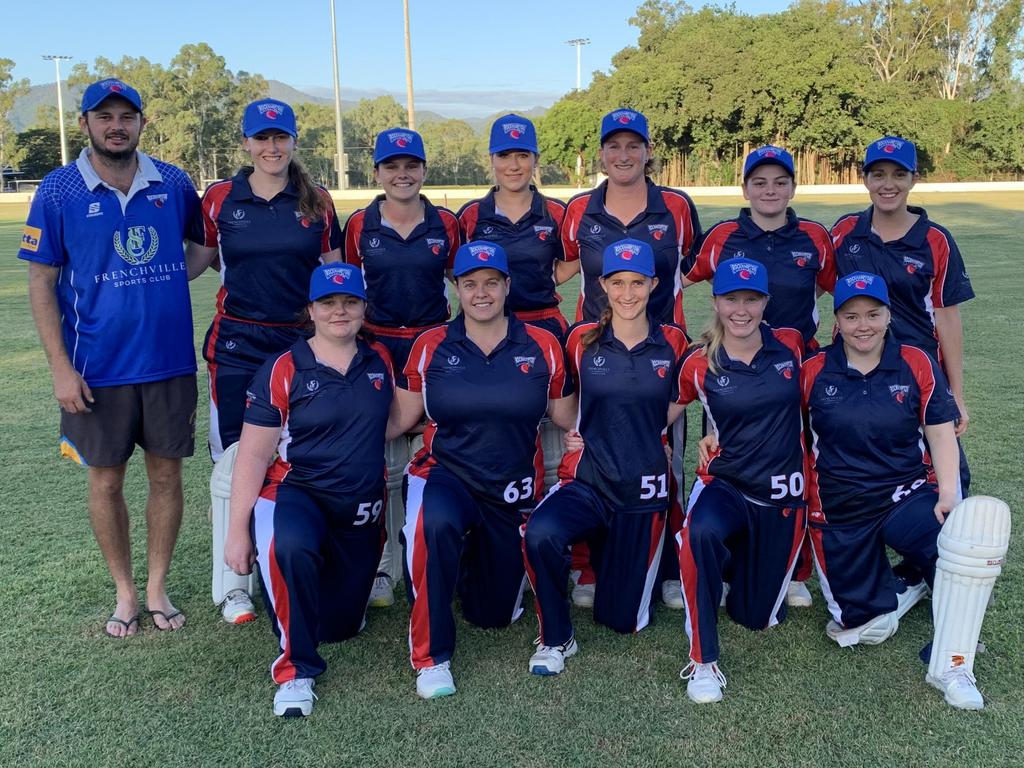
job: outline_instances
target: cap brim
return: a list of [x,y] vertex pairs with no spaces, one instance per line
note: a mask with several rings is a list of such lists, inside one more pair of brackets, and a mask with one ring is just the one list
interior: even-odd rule
[[605,142],[608,137],[616,133],[623,132],[630,132],[640,137],[646,144],[650,143],[649,137],[638,130],[628,127],[622,126],[624,127],[618,127],[603,133],[600,140],[601,145]]
[[765,158],[755,162],[744,171],[744,181],[756,169],[765,165],[776,165],[782,168],[791,178],[795,178],[795,174],[794,169],[790,168],[786,163],[776,158]]

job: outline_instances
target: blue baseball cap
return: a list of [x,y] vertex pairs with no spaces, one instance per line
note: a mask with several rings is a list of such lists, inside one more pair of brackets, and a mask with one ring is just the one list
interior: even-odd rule
[[527,118],[511,113],[496,119],[492,125],[490,134],[489,153],[494,154],[502,151],[515,150],[527,151],[539,155],[537,136],[534,124]]
[[630,271],[650,277],[655,277],[654,256],[652,248],[648,243],[638,240],[626,238],[613,243],[606,247],[603,253],[602,270],[601,276],[606,277],[616,272],[625,271]]
[[647,119],[643,114],[637,111],[623,108],[615,110],[607,114],[602,118],[600,144],[604,143],[608,136],[618,131],[626,130],[638,134],[646,143],[650,143]]
[[404,156],[410,156],[426,162],[426,156],[422,138],[416,131],[406,128],[397,127],[381,131],[376,138],[373,159],[375,165],[393,157]]
[[767,267],[762,263],[755,260],[741,257],[728,259],[718,264],[714,274],[712,285],[712,295],[718,296],[741,290],[749,290],[769,296]]
[[331,263],[317,266],[311,274],[309,292],[309,301],[311,302],[333,294],[342,294],[354,296],[365,301],[367,297],[362,272],[354,266],[336,263]]
[[743,176],[744,182],[756,167],[768,164],[780,165],[791,177],[795,178],[795,169],[793,157],[789,152],[779,146],[767,145],[758,148],[748,154],[744,163]]
[[506,276],[510,275],[506,252],[501,246],[493,242],[482,240],[478,240],[473,242],[461,245],[458,249],[454,261],[453,276],[458,277],[479,269],[489,268],[497,270]]
[[264,99],[251,102],[245,109],[242,120],[242,132],[244,137],[250,137],[263,131],[277,130],[297,138],[297,126],[294,111],[288,104],[276,100]]
[[108,78],[91,84],[85,89],[82,99],[81,110],[83,115],[88,112],[94,110],[105,100],[112,97],[119,97],[130,103],[138,112],[142,113],[142,100],[140,94],[133,88],[118,78]]
[[886,282],[880,275],[864,272],[855,272],[838,279],[833,292],[834,300],[833,299],[834,312],[838,312],[842,305],[851,299],[860,296],[864,296],[872,298],[889,307],[890,303]]
[[885,136],[870,144],[867,148],[862,168],[865,172],[874,163],[880,161],[889,161],[901,166],[912,173],[917,173],[917,163],[916,146],[910,141],[896,136]]

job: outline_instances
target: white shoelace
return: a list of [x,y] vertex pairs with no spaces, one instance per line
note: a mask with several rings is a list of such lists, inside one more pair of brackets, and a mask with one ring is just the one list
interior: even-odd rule
[[312,682],[308,679],[293,679],[284,683],[284,690],[289,693],[295,692],[306,693],[310,695],[314,700],[318,700],[318,695],[314,692]]
[[714,678],[722,688],[726,687],[727,682],[725,676],[714,662],[707,664],[699,664],[691,660],[687,667],[680,671],[679,675],[680,679],[688,681],[691,679],[698,680],[708,677]]

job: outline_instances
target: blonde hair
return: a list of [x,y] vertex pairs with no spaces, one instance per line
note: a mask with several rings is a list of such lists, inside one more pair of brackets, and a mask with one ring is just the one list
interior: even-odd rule
[[724,326],[717,313],[713,313],[698,339],[692,343],[690,347],[703,347],[708,366],[708,370],[715,375],[719,374],[718,360],[719,354],[722,348],[725,332]]

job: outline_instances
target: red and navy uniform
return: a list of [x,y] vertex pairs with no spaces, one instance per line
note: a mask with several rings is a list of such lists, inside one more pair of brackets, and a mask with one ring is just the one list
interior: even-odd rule
[[218,248],[221,284],[216,301],[216,313],[203,345],[210,381],[210,451],[216,461],[227,447],[240,438],[247,385],[257,369],[270,357],[307,335],[299,326],[301,311],[306,307],[310,274],[322,261],[322,256],[341,246],[341,232],[331,197],[323,188],[318,189],[327,211],[321,221],[311,221],[298,210],[299,191],[290,183],[270,201],[257,197],[252,190],[245,170],[234,177],[211,185],[202,199],[204,246]]
[[571,393],[561,347],[553,334],[509,317],[507,337],[487,356],[467,337],[463,314],[451,321],[421,334],[412,347],[405,373],[411,392],[422,392],[428,421],[423,445],[406,471],[405,578],[412,605],[409,631],[412,667],[419,669],[449,661],[455,647],[455,627],[451,603],[457,587],[465,619],[483,627],[503,627],[522,614],[521,599],[525,582],[519,529],[540,498],[544,471],[539,428],[550,401]]
[[604,248],[619,240],[629,237],[650,243],[655,255],[655,272],[660,282],[650,297],[649,312],[658,323],[676,323],[685,329],[680,274],[681,262],[701,233],[698,215],[692,200],[684,192],[659,186],[647,179],[647,208],[631,222],[623,223],[607,212],[605,205],[607,180],[593,190],[578,194],[569,200],[562,228],[562,241],[566,261],[580,260],[582,276],[576,321],[597,321],[607,304],[607,297],[597,280],[601,277]]
[[496,209],[494,187],[483,198],[469,202],[457,213],[464,243],[484,239],[501,245],[507,254],[512,286],[505,305],[519,319],[545,329],[562,339],[567,328],[567,324],[558,307],[562,298],[557,294],[554,279],[555,260],[565,260],[560,234],[566,204],[546,198],[531,185],[533,196],[529,212],[518,221],[513,223],[502,211]]
[[835,621],[851,628],[897,608],[896,585],[884,550],[887,545],[899,552],[931,585],[937,556],[936,543],[940,525],[932,512],[938,498],[931,461],[924,439],[924,426],[952,422],[959,412],[938,364],[923,349],[899,343],[891,334],[887,337],[879,365],[866,376],[848,365],[841,338],[807,362],[802,373],[802,394],[812,438],[808,477],[811,539],[823,592]]
[[941,362],[942,357],[934,322],[934,310],[963,303],[975,296],[960,252],[949,231],[929,220],[923,208],[908,206],[908,210],[920,216],[903,238],[884,243],[871,227],[872,209],[842,217],[832,228],[832,238],[835,251],[837,279],[859,270],[881,275],[886,283],[891,303],[893,335],[901,342],[919,347]]
[[387,498],[383,447],[390,406],[394,395],[393,369],[386,347],[361,341],[345,375],[317,361],[306,340],[298,340],[290,349],[264,364],[253,379],[246,402],[245,423],[281,429],[277,458],[271,465],[253,511],[252,526],[265,605],[282,650],[270,668],[275,683],[320,675],[327,666],[317,650],[318,643],[339,641],[353,636],[360,630],[384,540],[383,513]]
[[567,337],[566,350],[579,398],[578,428],[584,439],[583,449],[565,455],[559,470],[560,483],[550,491],[526,525],[524,547],[528,573],[535,595],[543,645],[564,645],[573,635],[567,600],[567,585],[570,567],[569,545],[587,540],[596,573],[594,619],[622,633],[638,631],[649,623],[651,597],[662,551],[667,509],[670,501],[670,467],[664,450],[668,404],[677,397],[677,373],[688,342],[680,327],[657,323],[651,318],[649,336],[630,350],[614,336],[610,323],[592,345],[584,348],[583,337],[598,325],[589,321],[572,326]]
[[398,385],[404,387],[404,368],[412,343],[421,331],[444,322],[450,317],[445,271],[451,270],[460,241],[459,225],[455,215],[447,209],[435,206],[423,196],[424,218],[405,239],[381,217],[381,204],[386,197],[380,194],[368,206],[353,213],[345,225],[343,260],[362,269],[366,286],[368,301],[365,324],[390,351],[396,368]]
[[699,663],[716,662],[719,657],[717,613],[725,580],[731,585],[726,610],[736,622],[751,629],[770,628],[786,617],[785,596],[805,531],[804,474],[805,453],[800,402],[800,367],[803,338],[795,329],[773,329],[763,324],[760,329],[762,345],[749,364],[731,358],[721,349],[716,361],[717,372],[712,371],[704,348],[695,348],[688,356],[679,375],[680,403],[700,401],[720,447],[697,472],[683,529],[677,536],[679,560],[691,659]]
[[765,310],[764,319],[770,326],[778,328],[794,328],[801,333],[806,348],[817,348],[814,339],[818,324],[816,288],[831,292],[835,282],[834,254],[828,230],[816,222],[797,217],[792,209],[787,210],[786,223],[777,230],[765,231],[754,222],[749,209],[743,208],[738,218],[718,223],[703,235],[690,258],[684,261],[683,277],[693,283],[712,279],[719,263],[730,258],[742,257],[755,259],[766,265],[771,298]]

